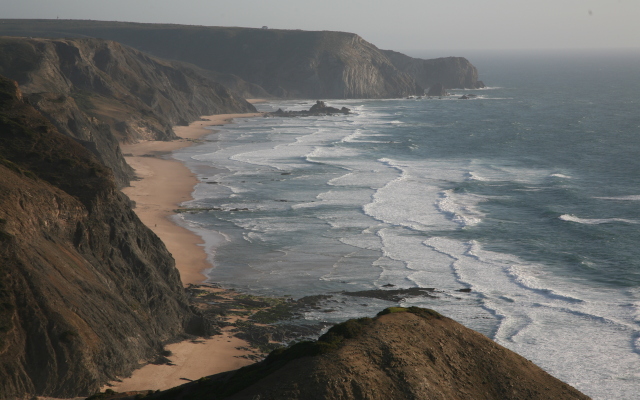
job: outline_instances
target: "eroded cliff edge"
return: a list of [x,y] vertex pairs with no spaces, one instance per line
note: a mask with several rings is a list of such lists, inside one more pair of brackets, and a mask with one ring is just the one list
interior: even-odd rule
[[356,34],[342,32],[264,29],[195,26],[95,21],[20,20],[4,20],[0,27],[0,34],[53,37],[69,36],[82,37],[99,37],[117,41],[158,57],[190,63],[211,72],[211,77],[222,81],[236,91],[261,98],[265,93],[275,97],[317,99],[354,98],[391,98],[422,94],[432,83],[442,82],[447,88],[472,88],[481,87],[477,80],[477,71],[467,60],[459,57],[431,60],[419,60],[394,52],[382,51]]
[[141,223],[129,205],[129,201],[117,188],[111,171],[102,165],[85,147],[61,133],[24,99],[15,82],[1,77],[0,82],[0,399],[21,398],[29,394],[63,397],[94,393],[102,384],[118,375],[125,375],[160,351],[164,342],[179,338],[187,332],[203,332],[205,322],[190,309],[172,258],[159,238]]
[[134,142],[138,140],[170,140],[176,138],[171,126],[188,124],[203,115],[230,113],[254,112],[255,108],[243,99],[236,96],[222,85],[207,78],[191,68],[155,58],[136,50],[112,41],[97,39],[41,39],[2,37],[0,41],[0,74],[18,82],[27,100],[56,126],[59,131],[81,143],[114,172],[118,186],[126,186],[134,173],[123,159],[118,142]]

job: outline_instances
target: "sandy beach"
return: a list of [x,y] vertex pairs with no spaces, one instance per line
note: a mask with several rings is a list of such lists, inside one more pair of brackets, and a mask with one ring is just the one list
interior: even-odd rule
[[207,262],[202,239],[192,232],[173,223],[170,219],[179,204],[192,199],[191,194],[197,182],[195,175],[179,161],[165,157],[175,150],[192,145],[205,135],[213,133],[207,126],[222,125],[231,122],[233,118],[261,116],[260,112],[252,114],[227,114],[206,116],[188,126],[174,127],[174,131],[181,139],[170,141],[144,141],[134,144],[123,144],[121,148],[126,160],[134,169],[139,180],[132,181],[131,186],[121,190],[136,204],[135,211],[139,218],[160,237],[174,257],[184,285],[201,283],[206,277],[202,273],[213,266]]
[[[172,222],[170,218],[179,204],[192,199],[191,194],[197,182],[195,175],[183,164],[169,156],[172,151],[192,145],[202,136],[215,132],[205,127],[227,124],[236,118],[261,116],[260,112],[249,114],[230,114],[206,116],[186,127],[174,127],[175,132],[181,139],[167,142],[161,141],[143,141],[135,144],[121,145],[126,161],[134,168],[139,179],[131,182],[131,186],[122,190],[136,204],[135,211],[141,220],[160,237],[174,257],[184,285],[201,283],[205,278],[204,271],[213,267],[208,263],[202,240],[198,235]],[[132,376],[104,387],[120,392],[135,390],[160,390],[170,388],[201,377],[238,368],[253,362],[243,357],[250,352],[237,348],[249,346],[246,342],[236,338],[227,330],[223,334],[212,338],[178,343],[167,346],[172,355],[168,357],[172,364],[159,365],[149,364],[135,371]]]

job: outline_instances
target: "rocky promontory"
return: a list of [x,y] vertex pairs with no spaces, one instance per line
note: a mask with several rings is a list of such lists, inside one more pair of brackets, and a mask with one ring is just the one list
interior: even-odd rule
[[393,64],[397,68],[413,77],[418,84],[427,90],[431,90],[434,86],[439,84],[445,89],[477,89],[485,87],[484,83],[478,79],[478,71],[466,58],[460,57],[447,57],[427,60],[410,57],[401,53],[390,50],[384,50],[383,52]]

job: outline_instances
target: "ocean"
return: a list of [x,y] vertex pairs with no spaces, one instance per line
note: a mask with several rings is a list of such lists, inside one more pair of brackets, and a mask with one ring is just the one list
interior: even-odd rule
[[[175,152],[201,179],[186,207],[207,209],[201,212],[179,214],[178,221],[202,236],[214,267],[208,274],[211,281],[253,294],[300,297],[318,294],[332,294],[324,308],[306,313],[306,320],[337,322],[353,317],[370,316],[391,305],[430,307],[482,333],[596,399],[638,399],[640,371],[640,51],[576,52],[498,52],[467,55],[488,87],[480,90],[451,90],[451,95],[441,98],[375,100],[326,100],[330,106],[351,108],[353,114],[327,117],[239,119],[209,136],[203,144]],[[395,303],[379,299],[348,296],[342,293],[374,289],[433,288],[432,296],[409,296]],[[309,109],[316,99],[258,104],[260,111]],[[466,101],[458,98],[464,94],[476,95]]]

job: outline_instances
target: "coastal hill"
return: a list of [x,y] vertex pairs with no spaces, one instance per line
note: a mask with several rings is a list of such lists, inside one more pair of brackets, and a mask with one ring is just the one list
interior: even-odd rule
[[147,397],[154,400],[180,399],[185,400],[255,400],[327,400],[350,399],[358,400],[419,399],[499,399],[504,400],[589,399],[589,397],[551,376],[531,362],[475,332],[431,310],[412,307],[387,309],[374,318],[351,320],[333,327],[316,342],[301,342],[285,350],[274,351],[262,362],[234,371],[205,378]]
[[[446,88],[475,88],[484,86],[477,79],[475,68],[464,58],[448,58],[432,63],[414,59],[421,68],[401,68],[405,63],[397,63],[389,52],[382,51],[356,34],[341,32],[237,28],[72,20],[1,20],[0,34],[18,36],[61,37],[95,37],[114,40],[158,57],[190,63],[206,70],[213,71],[233,89],[243,81],[260,87],[274,97],[327,99],[334,98],[389,98],[423,94],[431,83],[443,83]],[[243,92],[252,91],[245,84]],[[232,74],[242,79],[234,81]]]
[[142,224],[130,206],[130,201],[117,189],[112,173],[89,151],[70,137],[63,135],[44,117],[27,103],[14,81],[0,77],[0,399],[22,398],[27,395],[70,397],[95,393],[101,385],[117,376],[126,376],[143,361],[152,359],[161,351],[165,342],[183,337],[186,332],[205,333],[205,320],[191,310],[172,257],[158,237]]
[[134,174],[123,158],[117,142],[134,142],[141,139],[152,140],[170,140],[176,138],[171,126],[185,125],[203,115],[245,112],[254,112],[255,108],[244,100],[235,96],[222,85],[203,76],[191,68],[157,59],[139,51],[112,41],[97,39],[39,39],[0,37],[0,74],[17,81],[28,101],[54,124],[60,132],[73,138],[87,147],[106,165],[114,171],[118,186],[126,186]]
[[478,80],[478,73],[476,68],[463,57],[449,57],[425,60],[421,59],[413,58],[398,52],[390,50],[383,50],[383,52],[393,64],[397,68],[413,77],[419,85],[425,88],[429,88],[437,84],[441,84],[445,89],[458,88],[467,88],[472,89],[485,87],[484,83]]

